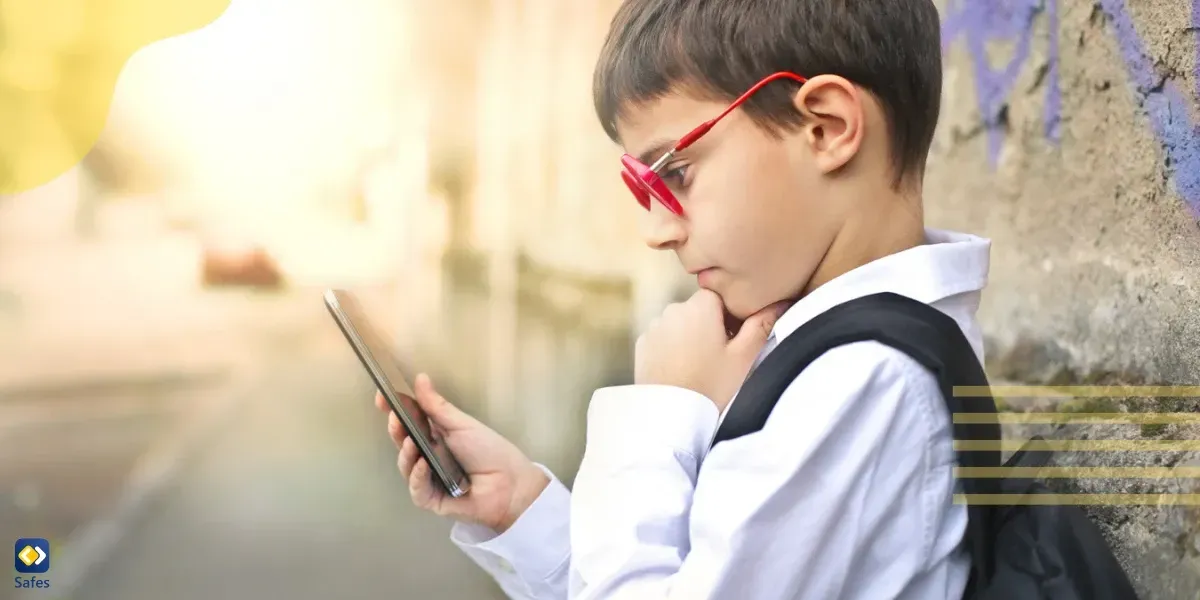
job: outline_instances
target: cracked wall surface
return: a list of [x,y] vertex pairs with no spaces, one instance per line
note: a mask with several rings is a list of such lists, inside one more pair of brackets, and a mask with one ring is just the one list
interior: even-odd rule
[[1187,341],[1200,325],[1192,309],[1196,294],[1195,264],[1200,254],[1200,109],[1196,58],[1200,11],[1189,1],[1114,0],[1074,3],[1057,0],[955,0],[942,4],[946,66],[942,121],[934,145],[925,191],[930,224],[979,232],[994,240],[991,282],[982,311],[994,356],[1001,364],[1010,349],[1040,343],[1057,345],[1065,366],[1075,372],[1104,371],[1134,372],[1160,383],[1193,383],[1198,349]]
[[[929,224],[970,231],[993,239],[991,278],[980,311],[987,338],[988,368],[993,379],[1036,384],[1115,383],[1134,385],[1198,384],[1200,322],[1196,309],[1200,244],[1200,49],[1200,0],[1099,0],[1091,3],[1060,0],[951,0],[941,3],[946,71],[941,124],[934,145],[925,189]],[[1102,506],[1090,508],[1145,598],[1195,598],[1200,586],[1200,529],[1194,507]],[[1197,426],[1069,425],[1040,431],[1050,437],[1066,439],[1200,439]],[[1053,461],[1060,466],[1186,466],[1200,464],[1200,452],[1061,452]],[[1191,478],[1161,480],[1078,479],[1057,481],[1060,490],[1098,493],[1194,493],[1200,490]],[[1103,398],[1090,401],[1094,410],[1107,411],[1167,411],[1161,399]],[[1015,410],[1054,410],[1017,400],[1008,404]],[[1196,411],[1196,401],[1177,401],[1169,410]],[[1018,439],[1032,432],[1010,431]]]

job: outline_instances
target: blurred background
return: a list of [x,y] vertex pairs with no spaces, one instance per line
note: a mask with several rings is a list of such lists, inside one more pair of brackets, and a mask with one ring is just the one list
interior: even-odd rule
[[[635,316],[636,212],[619,187],[614,151],[591,112],[590,71],[614,3],[397,2],[389,0],[234,0],[214,23],[138,50],[121,69],[105,127],[82,163],[34,190],[0,199],[0,538],[45,537],[52,543],[51,596],[96,599],[327,597],[498,598],[498,591],[448,541],[448,524],[412,509],[367,378],[321,304],[324,287],[354,288],[412,366],[431,372],[444,391],[570,481],[582,451],[583,411],[594,387],[629,381]],[[79,27],[40,49],[52,82],[42,93],[70,99],[68,76],[113,59],[104,37]],[[33,27],[7,0],[9,27]],[[47,594],[5,587],[0,596]]]
[[[235,0],[211,25],[137,50],[121,70],[104,129],[82,163],[36,189],[0,198],[0,540],[43,536],[53,544],[52,591],[0,590],[0,600],[24,596],[110,600],[241,598],[495,598],[500,592],[448,543],[448,523],[412,510],[367,379],[320,303],[325,286],[354,288],[411,366],[428,371],[448,396],[510,437],[569,483],[581,456],[585,406],[593,388],[630,381],[632,340],[649,318],[693,286],[673,261],[639,245],[636,207],[617,177],[619,149],[604,137],[590,103],[592,66],[618,0]],[[993,376],[1003,381],[1069,383],[1102,371],[1184,384],[1194,362],[1193,284],[1200,189],[1185,177],[1200,155],[1178,152],[1197,139],[1194,16],[1183,3],[1146,1],[1138,10],[1058,6],[1058,2],[942,2],[947,63],[945,102],[927,185],[930,223],[993,237],[993,288],[981,309]],[[58,75],[113,56],[102,41],[75,27],[39,48],[43,91],[63,103],[72,97]],[[1162,123],[1141,107],[1166,81],[1176,111]],[[1141,87],[1136,68],[1151,56],[1166,62],[1158,88]],[[0,67],[0,101],[11,102],[23,83]],[[23,26],[11,8],[26,0],[0,0],[0,27]],[[0,42],[0,66],[22,57]],[[1114,36],[1110,22],[1124,18],[1137,25]]]

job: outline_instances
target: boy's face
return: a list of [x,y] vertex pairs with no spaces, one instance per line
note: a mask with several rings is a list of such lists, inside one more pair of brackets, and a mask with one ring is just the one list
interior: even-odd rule
[[[816,166],[811,140],[802,128],[778,131],[776,138],[755,123],[741,109],[731,113],[698,142],[674,157],[659,173],[683,206],[683,216],[677,216],[655,201],[643,218],[643,235],[650,248],[674,251],[685,269],[698,277],[699,286],[718,293],[730,314],[741,320],[776,302],[800,296],[840,228],[842,219],[828,194],[829,178]],[[659,158],[674,142],[701,123],[719,114],[727,104],[698,100],[681,93],[673,93],[652,102],[628,108],[618,123],[618,133],[627,152],[649,164]],[[631,196],[630,206],[638,207]]]

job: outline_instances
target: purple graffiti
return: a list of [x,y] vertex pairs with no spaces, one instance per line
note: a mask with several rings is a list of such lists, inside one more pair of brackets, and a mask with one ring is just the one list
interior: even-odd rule
[[[1005,134],[1005,110],[1019,71],[1029,56],[1033,21],[1043,9],[1043,0],[949,0],[943,21],[943,48],[959,37],[965,37],[975,75],[978,104],[987,133],[989,158],[995,165]],[[1156,71],[1153,60],[1148,56],[1124,0],[1100,0],[1099,4],[1111,23],[1137,99],[1164,151],[1167,170],[1174,176],[1177,190],[1195,215],[1200,216],[1200,124],[1192,120],[1187,92],[1174,81],[1169,81]],[[1050,35],[1045,78],[1047,85],[1044,119],[1046,137],[1058,141],[1061,118],[1061,93],[1059,71],[1059,39],[1058,0],[1044,0]],[[1016,43],[1013,58],[1001,70],[991,68],[986,51],[987,42],[996,40]],[[1193,29],[1200,32],[1200,0],[1192,0]],[[1200,54],[1199,50],[1196,62],[1197,78],[1200,82]],[[1195,93],[1200,96],[1200,83]]]
[[1061,108],[1061,94],[1059,72],[1059,31],[1058,0],[1049,0],[1047,7],[1047,14],[1050,38],[1048,48],[1049,56],[1046,75],[1048,83],[1045,104],[1044,120],[1046,136],[1056,142],[1060,140]]
[[[1153,62],[1147,54],[1126,6],[1122,0],[1101,0],[1100,5],[1112,21],[1127,70],[1136,90],[1137,97],[1165,151],[1168,168],[1174,176],[1177,190],[1195,214],[1200,215],[1200,125],[1192,121],[1188,98],[1179,86],[1157,74]],[[1193,0],[1193,23],[1199,18],[1200,2]]]
[[[976,96],[987,137],[989,159],[995,164],[999,157],[1005,134],[1008,100],[1021,70],[1030,55],[1034,19],[1043,9],[1043,0],[1011,0],[1004,2],[980,0],[952,0],[947,4],[942,30],[943,50],[960,36],[965,37],[975,77]],[[1061,116],[1061,95],[1058,76],[1057,11],[1057,0],[1048,0],[1046,9],[1052,24],[1053,38],[1050,43],[1046,79],[1048,86],[1044,122],[1046,135],[1053,140],[1058,139]],[[1015,50],[1011,59],[999,69],[993,69],[986,50],[988,43],[996,40],[1015,41]]]
[[[1200,0],[1193,0],[1192,13],[1192,28],[1200,37]],[[1197,54],[1194,67],[1196,79],[1196,95],[1200,99],[1200,42],[1197,45]]]

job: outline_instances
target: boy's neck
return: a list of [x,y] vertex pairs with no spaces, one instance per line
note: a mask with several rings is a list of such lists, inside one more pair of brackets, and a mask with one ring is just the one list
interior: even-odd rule
[[921,190],[897,190],[887,185],[884,189],[864,190],[852,200],[853,207],[803,292],[803,297],[840,275],[881,258],[924,244],[925,238]]

